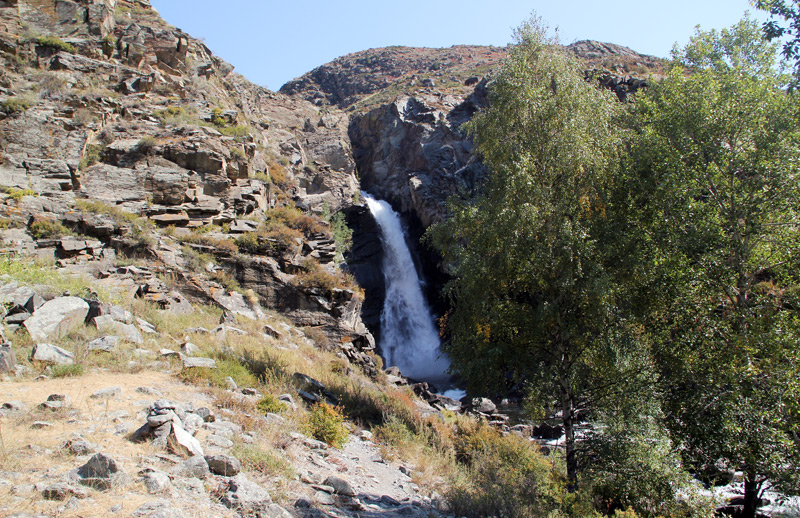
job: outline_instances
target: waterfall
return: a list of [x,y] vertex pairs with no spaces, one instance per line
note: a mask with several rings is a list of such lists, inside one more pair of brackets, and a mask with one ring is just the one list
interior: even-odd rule
[[450,363],[440,355],[440,341],[433,317],[423,295],[420,280],[407,245],[399,217],[387,202],[375,199],[363,192],[366,202],[381,231],[381,238],[384,254],[382,269],[384,274],[386,294],[381,317],[381,348],[386,366],[397,366],[405,376],[434,383],[445,383],[449,377],[446,373]]

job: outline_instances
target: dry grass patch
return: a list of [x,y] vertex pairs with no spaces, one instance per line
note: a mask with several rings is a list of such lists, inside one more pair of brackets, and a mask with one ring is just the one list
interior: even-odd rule
[[[143,465],[143,459],[153,459],[158,451],[149,443],[131,443],[125,433],[120,434],[117,427],[123,424],[130,433],[144,422],[140,412],[156,397],[135,392],[136,387],[145,386],[161,391],[166,398],[183,403],[191,403],[196,407],[209,405],[208,398],[193,387],[183,385],[167,374],[147,371],[136,374],[116,374],[112,377],[105,371],[95,371],[81,377],[43,380],[39,381],[27,380],[0,383],[0,402],[15,400],[26,404],[27,410],[0,418],[0,470],[16,471],[20,476],[15,481],[16,486],[58,482],[70,470],[79,466],[87,459],[73,456],[60,449],[64,442],[78,435],[95,444],[100,452],[108,454],[120,462],[132,480],[131,484],[104,492],[90,490],[91,501],[81,501],[81,505],[74,511],[58,511],[64,503],[42,500],[41,495],[31,493],[28,499],[11,507],[4,507],[2,502],[8,502],[11,495],[8,489],[0,489],[0,513],[29,513],[53,516],[105,516],[112,505],[123,504],[123,516],[153,498],[136,480],[136,474]],[[71,408],[55,412],[43,411],[36,408],[51,394],[64,394],[71,398]],[[121,386],[121,394],[109,398],[93,399],[89,397],[93,392],[111,386]],[[39,429],[30,428],[33,421],[46,421],[52,423],[50,427]]]
[[[114,434],[117,423],[113,422],[111,414],[122,411],[129,415],[122,420],[131,426],[143,424],[136,420],[137,413],[143,409],[146,401],[152,401],[155,397],[135,392],[136,387],[147,386],[159,390],[170,399],[181,402],[195,402],[197,406],[207,405],[207,398],[191,387],[183,385],[167,374],[154,372],[144,372],[136,374],[116,374],[111,378],[107,372],[93,372],[80,377],[40,380],[13,381],[0,383],[0,401],[20,401],[27,406],[27,410],[0,418],[5,453],[9,458],[26,449],[28,444],[35,444],[43,448],[56,449],[75,433],[98,445],[100,449],[122,457],[136,457],[142,453],[142,446],[130,443],[123,436]],[[55,412],[38,410],[38,405],[46,400],[52,394],[67,395],[71,401],[70,409]],[[123,389],[120,395],[108,398],[96,399],[89,398],[94,392],[112,386],[119,386]],[[32,430],[30,424],[38,420],[52,422],[54,426],[39,430]]]

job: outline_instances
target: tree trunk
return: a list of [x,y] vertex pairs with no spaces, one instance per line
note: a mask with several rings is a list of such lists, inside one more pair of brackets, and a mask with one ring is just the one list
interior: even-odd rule
[[569,390],[567,390],[568,385],[565,379],[561,379],[561,392],[562,416],[565,435],[566,461],[567,475],[568,483],[567,488],[569,492],[575,492],[578,487],[577,472],[578,472],[576,452],[575,451],[574,408],[573,399]]
[[744,503],[742,517],[745,518],[755,518],[757,510],[760,505],[759,491],[760,485],[756,480],[756,475],[748,472],[745,477],[744,492]]

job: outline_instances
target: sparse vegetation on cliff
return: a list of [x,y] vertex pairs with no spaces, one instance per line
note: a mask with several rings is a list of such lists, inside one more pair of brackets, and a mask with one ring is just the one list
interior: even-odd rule
[[39,45],[57,50],[71,53],[75,53],[77,50],[74,45],[66,42],[57,36],[53,35],[47,35],[43,36],[38,36],[33,39]]

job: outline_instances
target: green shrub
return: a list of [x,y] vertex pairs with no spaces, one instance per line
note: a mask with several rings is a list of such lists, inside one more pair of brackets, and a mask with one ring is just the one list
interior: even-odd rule
[[5,113],[10,114],[22,113],[29,109],[32,105],[32,102],[28,99],[23,97],[15,96],[16,97],[11,97],[2,102],[0,106]]
[[284,206],[273,208],[267,211],[265,215],[267,219],[266,228],[271,230],[275,225],[279,226],[283,225],[293,229],[302,231],[306,235],[322,233],[327,233],[328,229],[320,220],[306,213],[295,207]]
[[183,107],[170,106],[164,109],[154,111],[152,115],[159,120],[162,126],[168,126],[173,125],[177,126],[194,125],[201,125],[205,124],[199,119],[196,108],[190,107],[185,108]]
[[52,36],[40,36],[35,38],[34,40],[37,44],[54,49],[71,53],[75,53],[77,50],[73,45],[62,40],[59,37],[51,35]]
[[[463,473],[454,480],[446,495],[456,516],[475,518],[487,516],[501,516],[511,518],[525,518],[533,516],[564,516],[574,513],[566,513],[564,475],[555,468],[553,462],[539,453],[537,446],[513,435],[502,437],[498,434],[484,434],[479,449],[470,449],[469,464]],[[594,516],[590,507],[577,516]]]
[[158,144],[158,140],[154,137],[150,135],[148,135],[141,138],[138,142],[136,146],[136,151],[141,154],[145,155],[151,153]]
[[40,220],[32,223],[29,228],[29,231],[32,237],[36,239],[52,239],[67,235],[71,235],[73,233],[59,221],[51,220]]
[[16,201],[20,201],[24,196],[35,196],[35,192],[30,188],[26,189],[20,189],[12,187],[2,189],[8,196],[10,198]]
[[166,108],[160,110],[156,110],[151,114],[155,117],[159,119],[163,122],[168,119],[174,117],[180,116],[184,113],[184,109],[182,107],[170,106]]
[[254,387],[258,385],[258,380],[239,359],[232,356],[220,353],[215,357],[217,369],[201,368],[197,368],[185,369],[181,371],[180,376],[184,381],[195,383],[199,383],[204,382],[212,386],[223,388],[227,388],[227,377],[231,377],[238,386],[247,387]]
[[225,126],[226,122],[223,116],[223,110],[218,107],[212,110],[212,117],[211,122],[216,126],[220,127],[220,128]]
[[261,254],[268,253],[272,249],[271,244],[266,242],[265,240],[259,239],[259,235],[255,232],[247,232],[236,238],[235,243],[239,251],[252,254]]
[[200,252],[189,246],[183,246],[182,251],[185,263],[185,268],[189,271],[197,272],[204,271],[209,263],[216,265],[217,261],[213,255]]
[[277,158],[269,154],[266,159],[268,168],[268,172],[266,175],[266,180],[270,182],[282,190],[286,190],[292,187],[294,183],[289,174],[288,168],[289,162],[283,157]]
[[101,154],[104,148],[103,144],[88,144],[86,148],[85,152],[81,159],[79,166],[79,169],[82,170],[95,164],[99,163],[101,158]]
[[236,292],[243,293],[243,289],[237,279],[227,272],[221,269],[220,269],[211,274],[210,278],[225,287],[227,290]]
[[304,260],[303,265],[304,270],[298,273],[291,281],[292,284],[299,287],[310,289],[318,289],[330,295],[339,285],[339,279],[334,275],[323,269],[317,261],[309,257]]
[[344,418],[339,408],[323,402],[314,405],[310,410],[303,425],[304,431],[315,439],[326,443],[330,446],[340,448],[348,438],[349,434],[348,430],[344,425]]
[[252,131],[250,127],[245,125],[237,125],[229,127],[227,126],[218,127],[217,130],[222,134],[226,136],[238,138],[246,137],[252,135]]
[[363,290],[357,283],[351,274],[337,270],[336,275],[327,271],[313,258],[307,257],[303,262],[303,271],[299,272],[290,282],[295,286],[308,289],[318,289],[329,295],[336,289],[348,289],[354,291],[356,295],[363,298],[364,295]]
[[303,233],[280,224],[264,225],[258,232],[248,232],[243,234],[236,239],[235,243],[240,252],[261,255],[278,255],[294,249],[298,246],[296,239],[301,238]]
[[53,378],[73,377],[81,376],[84,372],[84,368],[82,364],[73,364],[69,365],[54,365],[51,369],[51,373]]
[[99,201],[81,200],[76,200],[75,204],[78,209],[84,212],[99,214],[107,216],[111,218],[119,224],[129,224],[144,223],[144,219],[137,215],[115,206],[109,205]]
[[617,508],[635,511],[638,516],[652,518],[663,516],[703,516],[713,514],[714,507],[711,502],[687,498],[691,493],[690,476],[682,469],[681,462],[672,443],[661,429],[655,417],[646,417],[643,411],[634,418],[619,416],[610,417],[601,432],[591,432],[584,438],[582,447],[589,453],[581,467],[584,478],[591,483],[591,492],[601,511],[608,513]]
[[353,233],[352,229],[347,226],[343,212],[336,212],[330,219],[331,233],[337,248],[337,253],[336,262],[339,263],[343,261],[343,254],[348,251],[349,251],[352,245],[352,239]]
[[235,381],[238,386],[245,387],[254,387],[258,385],[258,381],[254,375],[250,371],[247,366],[238,359],[228,356],[217,357],[217,367],[215,375],[211,382],[216,386],[221,387],[227,386],[226,378],[230,377]]
[[266,394],[257,402],[256,406],[260,412],[265,413],[275,413],[275,414],[279,413],[285,409],[284,403],[277,399],[274,395],[270,394]]
[[246,160],[246,156],[244,152],[241,148],[237,147],[233,147],[230,151],[232,159],[239,162],[245,162]]

